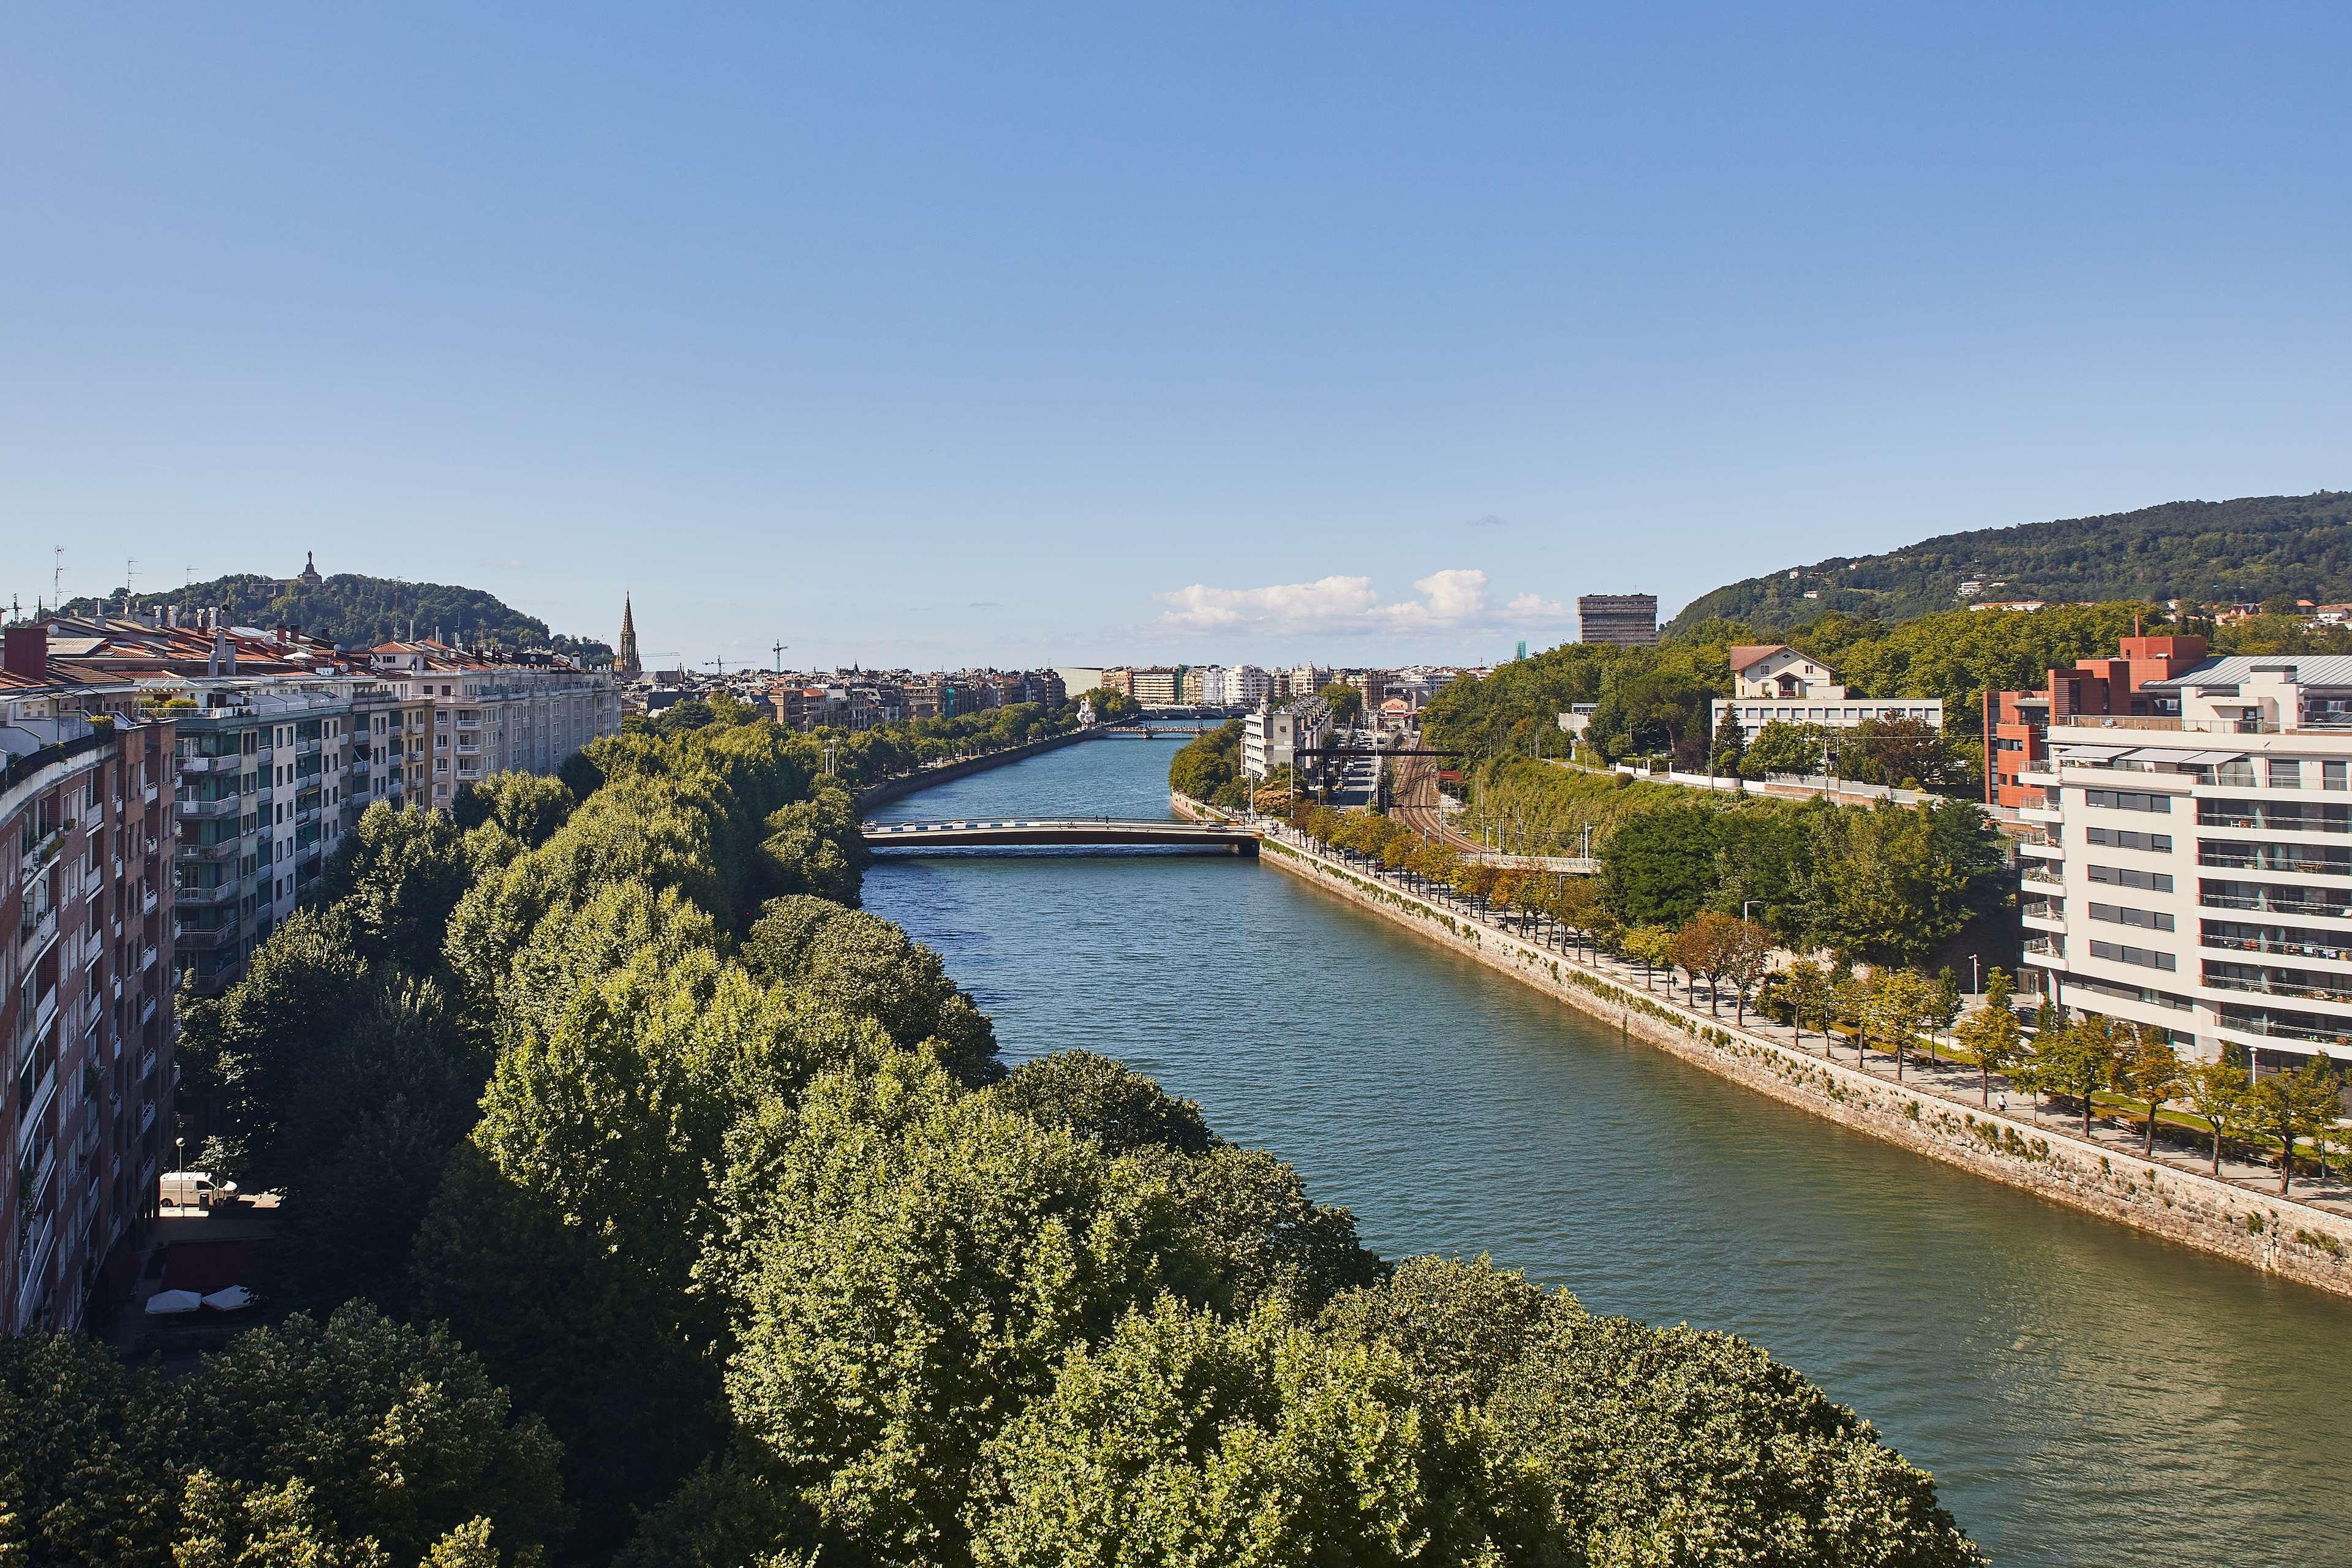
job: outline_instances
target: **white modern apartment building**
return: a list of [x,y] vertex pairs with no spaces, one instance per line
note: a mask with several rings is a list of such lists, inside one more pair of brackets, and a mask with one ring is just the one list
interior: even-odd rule
[[2260,1065],[2290,1064],[2316,1053],[2352,1060],[2352,658],[2228,657],[2147,686],[2158,714],[2053,720],[2045,771],[2020,776],[2042,793],[2021,808],[2041,829],[2020,848],[2027,973],[2066,1007],[2165,1027],[2181,1048],[2205,1059],[2242,1047]]
[[1261,779],[1285,764],[1293,765],[1294,774],[1302,778],[1313,771],[1313,763],[1300,763],[1297,751],[1328,745],[1331,728],[1330,705],[1316,697],[1278,708],[1265,700],[1243,719],[1243,765],[1245,773]]
[[1272,679],[1266,670],[1253,665],[1244,664],[1227,668],[1223,673],[1222,704],[1233,708],[1254,708],[1269,697],[1272,691]]

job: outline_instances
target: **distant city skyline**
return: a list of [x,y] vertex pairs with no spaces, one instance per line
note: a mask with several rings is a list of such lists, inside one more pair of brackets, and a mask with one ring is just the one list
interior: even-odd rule
[[1073,664],[1108,658],[1479,660],[1571,637],[1578,595],[1655,593],[1663,616],[1725,581],[1953,531],[2201,499],[2346,488],[2349,130],[2331,109],[2352,26],[2344,7],[1573,11],[1500,7],[1142,12],[639,13],[522,3],[495,10],[30,12],[15,19],[0,130],[17,149],[0,270],[11,303],[0,392],[0,594],[47,597],[58,543],[69,595],[231,572],[352,571],[478,586],[563,631],[612,640],[628,592],[647,657],[838,662]]

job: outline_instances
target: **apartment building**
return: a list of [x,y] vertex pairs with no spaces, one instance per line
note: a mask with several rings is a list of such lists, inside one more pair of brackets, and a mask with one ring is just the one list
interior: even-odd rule
[[1223,705],[1230,708],[1254,709],[1272,695],[1272,679],[1267,671],[1254,665],[1243,664],[1228,668],[1224,672],[1223,691]]
[[2053,713],[2046,731],[2047,760],[2016,776],[2030,796],[2021,812],[2040,828],[2021,847],[2027,972],[2039,990],[2069,1007],[2163,1027],[2181,1048],[2207,1059],[2236,1047],[2264,1067],[2321,1055],[2352,1059],[2352,657],[2213,658],[2137,685],[2146,705],[2173,711],[2129,714]]
[[1180,700],[1180,671],[1171,667],[1142,667],[1129,670],[1129,693],[1140,704],[1173,706]]
[[369,701],[389,704],[377,683],[359,677],[195,678],[154,687],[174,704],[180,780],[173,798],[181,829],[175,862],[181,969],[185,982],[198,994],[215,994],[240,977],[252,952],[293,911],[302,892],[314,883],[364,803],[357,795],[356,756],[368,755],[373,786],[374,734],[360,742],[355,713]]
[[1223,706],[1224,674],[1223,667],[1213,665],[1193,665],[1185,669],[1181,689],[1181,700],[1191,706]]
[[172,843],[174,727],[169,719],[129,724],[58,708],[58,689],[25,671],[47,637],[40,627],[9,627],[10,668],[0,695],[0,882],[16,895],[18,919],[0,941],[0,1038],[7,1047],[0,1125],[8,1152],[0,1172],[0,1333],[81,1327],[100,1273],[135,1257],[126,1239],[152,1216],[176,1073],[173,1064]]
[[1244,773],[1264,779],[1278,768],[1288,764],[1302,782],[1319,770],[1321,759],[1299,758],[1298,751],[1328,746],[1331,729],[1330,705],[1318,697],[1279,707],[1266,700],[1243,718],[1243,765]]
[[1850,729],[1864,721],[1914,721],[1942,728],[1944,720],[1941,700],[1853,698],[1836,680],[1832,668],[1784,645],[1738,645],[1727,650],[1736,689],[1732,698],[1713,700],[1709,731],[1721,727],[1727,715],[1736,716],[1750,737],[1764,724],[1774,722],[1833,730]]
[[2040,796],[2040,790],[2022,782],[2022,775],[2048,772],[2047,731],[2053,721],[2118,716],[2160,716],[2178,712],[2177,698],[2169,691],[2151,691],[2150,684],[2180,675],[2205,660],[2207,646],[2202,637],[2135,637],[2122,639],[2116,658],[2082,658],[2072,669],[2051,669],[2047,683],[2036,691],[1985,691],[1981,728],[1987,804],[2014,808]]
[[572,662],[546,655],[510,660],[472,654],[432,641],[385,643],[368,650],[368,668],[394,692],[404,714],[414,703],[429,714],[429,769],[416,765],[422,759],[404,755],[404,779],[421,774],[427,793],[409,795],[412,803],[448,810],[459,791],[493,773],[507,771],[548,774],[594,739],[620,729],[621,694],[610,672],[584,670]]

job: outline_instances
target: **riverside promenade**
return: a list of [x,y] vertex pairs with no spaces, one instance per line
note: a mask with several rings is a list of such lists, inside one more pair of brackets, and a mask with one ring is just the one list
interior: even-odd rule
[[[1743,1027],[1730,1011],[1677,997],[1673,977],[1603,954],[1589,960],[1568,946],[1564,933],[1479,908],[1453,892],[1325,847],[1282,823],[1258,819],[1265,862],[1620,1027],[1709,1071],[1847,1127],[2053,1201],[2339,1294],[2352,1297],[2352,1198],[2338,1185],[2277,1194],[2275,1171],[2226,1161],[2221,1180],[2184,1159],[2143,1157],[2132,1131],[2095,1122],[2092,1139],[2082,1139],[2079,1123],[2038,1111],[2029,1097],[1994,1079],[1994,1106],[1986,1108],[1973,1068],[1911,1059],[1898,1083],[1892,1057],[1855,1063],[1853,1049],[1793,1032],[1751,1011]],[[1230,820],[1229,816],[1178,795],[1173,806],[1182,816]]]

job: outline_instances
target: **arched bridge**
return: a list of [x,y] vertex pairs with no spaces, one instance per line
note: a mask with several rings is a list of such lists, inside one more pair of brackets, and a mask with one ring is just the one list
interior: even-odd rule
[[865,822],[860,828],[869,849],[912,852],[1047,847],[1125,848],[1185,848],[1254,857],[1258,853],[1259,838],[1254,830],[1223,824],[1100,818]]

